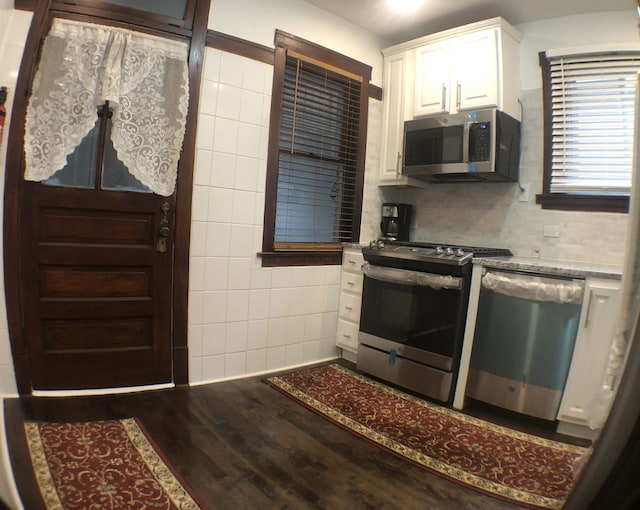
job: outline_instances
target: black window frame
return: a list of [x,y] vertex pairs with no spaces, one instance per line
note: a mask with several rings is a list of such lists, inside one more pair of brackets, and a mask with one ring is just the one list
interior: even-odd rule
[[551,192],[553,127],[552,104],[551,62],[546,52],[542,50],[539,54],[539,60],[542,76],[543,110],[543,172],[542,193],[536,195],[536,203],[540,205],[542,209],[573,211],[627,213],[629,210],[629,195],[612,195],[580,194]]

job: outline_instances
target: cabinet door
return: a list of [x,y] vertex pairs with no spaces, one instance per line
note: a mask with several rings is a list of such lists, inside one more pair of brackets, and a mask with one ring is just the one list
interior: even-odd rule
[[385,58],[383,92],[384,96],[383,135],[380,181],[396,183],[402,180],[401,170],[402,166],[403,136],[404,121],[406,120],[405,109],[405,92],[407,68],[407,53],[401,53]]
[[442,113],[448,113],[451,93],[450,86],[450,45],[448,41],[442,41],[418,48],[415,52],[415,84],[414,107],[413,112],[414,116],[428,115]]
[[359,328],[358,323],[354,323],[349,321],[346,321],[340,318],[337,325],[336,344],[337,346],[350,351],[354,353],[357,352],[358,344],[358,332]]
[[498,43],[497,29],[489,29],[458,37],[452,43],[452,51],[450,57],[450,61],[454,67],[452,74],[452,85],[455,89],[451,94],[455,104],[451,106],[452,110],[465,110],[478,108],[499,106]]
[[558,416],[559,420],[587,426],[590,423],[596,399],[605,380],[605,374],[615,329],[620,314],[620,282],[611,280],[589,280],[586,287],[581,322],[575,346],[568,378]]

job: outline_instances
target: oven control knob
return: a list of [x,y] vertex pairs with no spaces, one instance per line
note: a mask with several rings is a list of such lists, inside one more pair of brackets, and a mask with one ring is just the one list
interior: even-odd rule
[[380,249],[384,248],[385,244],[383,240],[378,240],[376,244],[377,248]]
[[464,250],[462,248],[458,248],[456,251],[456,256],[459,257],[463,257],[465,254]]
[[452,256],[454,253],[453,248],[449,247],[448,246],[445,250],[445,254],[448,256]]
[[435,249],[436,254],[441,255],[444,253],[444,249],[440,246],[437,246]]

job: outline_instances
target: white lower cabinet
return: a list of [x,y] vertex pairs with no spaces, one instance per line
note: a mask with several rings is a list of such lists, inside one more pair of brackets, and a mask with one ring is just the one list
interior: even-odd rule
[[595,437],[595,432],[590,427],[606,375],[607,365],[617,323],[620,318],[621,296],[621,282],[616,280],[589,278],[586,283],[584,302],[570,369],[557,418],[559,422],[558,431],[567,434],[589,438]]
[[357,352],[363,277],[362,268],[364,261],[361,250],[356,248],[345,248],[343,251],[343,257],[339,306],[339,314],[336,335],[336,344],[337,346],[354,354]]

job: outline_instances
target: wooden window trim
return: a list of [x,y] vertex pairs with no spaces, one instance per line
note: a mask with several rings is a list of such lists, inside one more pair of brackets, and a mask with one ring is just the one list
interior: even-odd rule
[[341,261],[341,246],[334,251],[330,249],[316,250],[278,250],[274,244],[275,228],[280,126],[282,117],[281,112],[282,93],[284,86],[284,70],[286,65],[287,53],[291,51],[298,55],[302,55],[353,75],[361,77],[363,85],[360,92],[360,127],[358,142],[359,151],[357,156],[355,197],[350,242],[358,242],[362,210],[362,199],[364,184],[365,155],[368,109],[368,100],[371,89],[369,85],[371,74],[371,67],[348,57],[281,31],[277,30],[275,37],[274,70],[267,164],[267,177],[265,193],[265,207],[262,251],[259,253],[264,267],[299,265],[339,265]]
[[[274,49],[260,44],[217,31],[212,30],[208,30],[207,35],[206,46],[254,60],[274,66]],[[382,101],[383,93],[382,88],[369,82],[368,85],[368,97],[373,100]]]
[[551,183],[552,161],[552,106],[551,99],[552,95],[550,75],[551,71],[550,61],[544,51],[539,53],[539,61],[542,72],[543,92],[543,180],[542,193],[536,195],[536,203],[540,205],[542,209],[573,211],[627,213],[629,209],[629,196],[586,195],[555,193],[550,192]]

